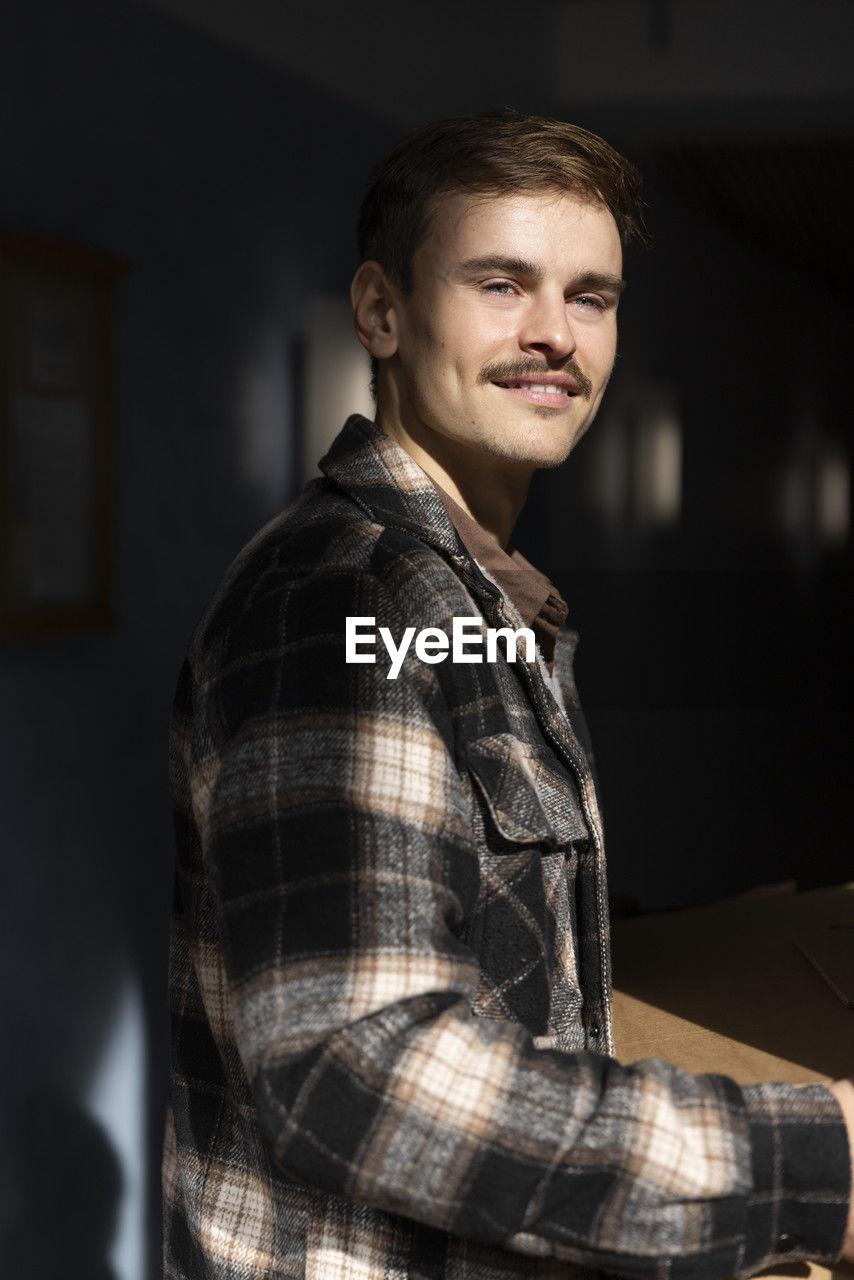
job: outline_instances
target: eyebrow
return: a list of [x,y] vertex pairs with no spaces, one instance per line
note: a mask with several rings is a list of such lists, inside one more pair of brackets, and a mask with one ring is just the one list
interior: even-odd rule
[[[544,275],[543,269],[535,263],[525,259],[497,254],[467,259],[459,264],[458,271],[461,275],[471,275],[486,271],[495,271],[513,275],[521,275],[540,282]],[[589,289],[605,290],[620,294],[625,290],[626,281],[620,277],[609,273],[587,271],[573,282],[574,287],[582,291]]]

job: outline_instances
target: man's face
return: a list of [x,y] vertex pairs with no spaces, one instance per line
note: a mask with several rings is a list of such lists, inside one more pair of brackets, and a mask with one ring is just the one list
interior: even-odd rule
[[387,367],[391,396],[381,398],[380,409],[398,419],[408,435],[449,462],[476,466],[490,458],[502,469],[525,471],[561,464],[594,418],[616,357],[616,309],[621,289],[622,252],[615,220],[603,205],[558,192],[501,196],[454,194],[439,199],[428,234],[413,256],[413,291],[403,296],[395,292],[397,348]]

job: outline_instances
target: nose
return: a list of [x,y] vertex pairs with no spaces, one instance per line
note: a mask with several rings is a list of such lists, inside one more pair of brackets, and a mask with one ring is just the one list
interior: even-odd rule
[[524,350],[553,360],[565,360],[574,354],[577,345],[568,313],[566,300],[561,292],[538,293],[532,300],[519,333],[520,344]]

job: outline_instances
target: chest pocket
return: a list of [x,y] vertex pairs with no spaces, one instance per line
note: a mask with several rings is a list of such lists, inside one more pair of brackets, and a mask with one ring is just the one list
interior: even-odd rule
[[508,734],[499,734],[477,740],[467,746],[467,760],[497,833],[511,846],[538,846],[551,852],[588,838],[588,828],[581,809],[574,781],[547,752],[534,749]]
[[579,849],[588,843],[588,830],[573,779],[545,749],[538,750],[505,733],[468,743],[466,759],[475,790],[475,827],[479,846],[480,882],[476,906],[468,924],[467,940],[479,958],[480,974],[474,1010],[478,1015],[521,1022],[536,1038],[573,1048],[580,1034],[581,994],[577,969],[575,885]]

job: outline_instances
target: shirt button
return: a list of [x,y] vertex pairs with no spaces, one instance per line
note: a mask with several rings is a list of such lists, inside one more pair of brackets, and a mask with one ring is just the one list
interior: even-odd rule
[[796,1242],[794,1238],[787,1233],[782,1233],[779,1237],[777,1243],[778,1250],[782,1252],[786,1252],[790,1251],[796,1247]]
[[601,1031],[601,1027],[597,1024],[592,1024],[590,1028],[590,1032],[591,1038],[596,1039],[600,1038]]

